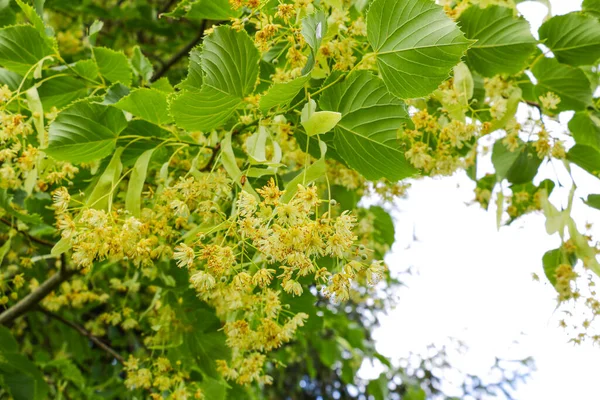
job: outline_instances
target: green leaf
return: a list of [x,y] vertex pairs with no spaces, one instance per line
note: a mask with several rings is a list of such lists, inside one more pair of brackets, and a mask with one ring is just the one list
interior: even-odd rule
[[100,74],[109,81],[113,83],[120,82],[128,87],[131,83],[132,75],[127,57],[122,52],[114,51],[114,50],[102,47],[94,47],[93,50],[94,58],[98,66]]
[[155,149],[150,149],[143,153],[136,162],[132,170],[127,192],[126,197],[126,210],[130,212],[134,217],[139,217],[141,212],[141,196],[150,160]]
[[305,169],[301,170],[285,187],[285,192],[281,198],[282,203],[286,203],[291,200],[298,190],[298,184],[302,184],[307,185],[312,182],[322,177],[326,174],[326,163],[324,157],[315,162]]
[[368,40],[377,55],[377,64],[382,77],[390,92],[399,98],[413,98],[427,96],[448,78],[450,70],[459,62],[462,56],[472,42],[466,39],[455,23],[444,12],[442,7],[429,0],[373,0],[367,15]]
[[14,24],[16,20],[16,15],[12,9],[10,5],[10,0],[0,0],[0,28],[5,26]]
[[327,18],[323,11],[317,9],[317,11],[309,15],[302,19],[302,28],[301,32],[306,42],[310,47],[314,55],[320,47],[323,38],[326,34],[328,29]]
[[138,45],[133,48],[133,54],[131,58],[131,65],[133,70],[135,74],[141,77],[143,82],[149,82],[153,74],[153,67],[151,62],[144,55]]
[[21,0],[14,0],[18,5],[23,13],[29,21],[35,28],[50,47],[55,49],[57,47],[57,43],[53,37],[54,32],[52,28],[46,26],[42,18],[42,14],[38,14],[34,8],[31,5],[27,4]]
[[556,112],[572,110],[578,111],[584,109],[592,103],[592,92],[589,81],[585,74],[581,69],[562,64],[553,58],[541,58],[532,69],[532,71],[537,80],[535,91],[536,96],[546,96],[549,91],[559,96],[561,100],[557,108]]
[[310,75],[308,74],[294,79],[288,82],[282,83],[276,83],[271,86],[266,94],[261,97],[259,105],[260,108],[263,113],[267,113],[271,109],[277,106],[283,108],[287,106],[296,96],[298,93],[306,84],[310,79]]
[[371,213],[375,215],[374,229],[376,233],[375,237],[382,243],[392,246],[395,241],[395,229],[393,220],[389,213],[384,209],[378,206],[372,206],[367,210]]
[[21,75],[26,75],[30,69],[40,61],[46,57],[55,53],[34,27],[29,25],[17,25],[0,29],[0,65],[12,71]]
[[201,61],[202,70],[204,74],[203,85],[200,92],[185,92],[173,100],[170,109],[177,125],[185,129],[205,131],[218,127],[228,120],[236,109],[242,103],[242,99],[253,91],[258,75],[259,52],[245,31],[239,32],[225,26],[216,27],[210,36],[205,39]]
[[85,202],[87,206],[100,210],[110,210],[112,206],[112,200],[114,196],[114,191],[122,171],[122,164],[120,159],[123,148],[118,148],[114,153],[110,162],[103,173],[98,180],[90,195]]
[[8,328],[4,326],[0,326],[0,354],[8,352],[13,352],[15,353],[19,351],[17,342]]
[[241,14],[242,10],[233,10],[228,0],[183,0],[170,12],[162,14],[165,16],[176,18],[184,17],[191,19],[230,20],[228,19],[237,17]]
[[4,210],[7,214],[27,224],[32,225],[38,225],[43,223],[42,218],[37,214],[26,214],[14,208],[12,204],[13,196],[8,193],[5,189],[0,189],[0,208]]
[[73,64],[72,68],[75,72],[81,76],[93,81],[99,82],[98,76],[99,72],[98,66],[95,61],[90,59],[81,60]]
[[536,41],[531,33],[529,24],[523,17],[515,17],[513,9],[500,6],[490,6],[483,8],[476,6],[471,6],[459,16],[458,21],[467,38],[477,40],[467,52],[466,61],[469,66],[484,76],[489,77],[502,73],[516,74],[525,68],[529,57],[536,47]]
[[211,86],[205,85],[200,92],[193,92],[187,91],[174,98],[171,102],[170,107],[170,112],[178,126],[189,131],[208,131],[222,125],[229,120],[237,108],[242,104],[242,100],[238,97],[226,94]]
[[120,83],[116,83],[109,87],[106,93],[102,102],[103,105],[111,105],[117,103],[121,98],[125,97],[131,93],[128,87]]
[[599,210],[600,210],[600,194],[589,194],[585,203],[589,206],[595,208]]
[[210,86],[228,94],[242,98],[251,93],[255,86],[259,71],[258,66],[260,55],[252,40],[244,31],[238,32],[226,26],[216,27],[212,34],[204,40],[202,59],[202,69],[205,73],[204,84]]
[[542,260],[545,275],[553,286],[557,285],[556,284],[556,269],[559,265],[564,264],[568,264],[574,266],[577,259],[573,254],[568,254],[566,250],[562,247],[546,252],[543,257]]
[[520,154],[506,174],[506,178],[510,183],[519,184],[531,182],[536,175],[543,160],[538,157],[536,152],[532,145],[527,144],[516,151]]
[[15,400],[43,400],[47,399],[49,389],[42,374],[35,365],[25,356],[21,354],[13,352],[0,354],[0,380]]
[[4,68],[0,68],[0,84],[4,85],[5,83],[11,91],[16,91],[24,77],[20,75],[15,73]]
[[49,145],[45,152],[56,159],[68,161],[74,163],[89,162],[111,154],[115,146],[119,133],[128,125],[122,111],[112,107],[86,101],[80,101],[63,110],[50,125],[49,132]]
[[600,0],[584,0],[582,4],[582,11],[599,19],[600,15]]
[[577,144],[590,146],[600,151],[600,120],[596,115],[585,112],[578,112],[573,117],[568,124],[569,129],[574,139]]
[[510,151],[502,142],[502,139],[498,139],[494,144],[491,158],[493,163],[497,178],[500,181],[506,177],[509,171],[519,157],[521,153],[520,149],[515,149],[514,151]]
[[201,89],[203,80],[203,76],[201,62],[202,46],[198,46],[191,50],[189,55],[188,74],[185,80],[184,80],[178,85],[176,85],[182,89],[189,90],[195,90],[197,91]]
[[377,379],[369,381],[367,388],[367,393],[371,396],[373,396],[374,400],[385,400],[389,398],[389,390],[387,386],[388,382],[388,378],[386,376],[383,372]]
[[587,65],[593,65],[600,57],[600,22],[594,17],[577,12],[573,12],[565,15],[555,16],[544,23],[539,30],[539,35],[544,44],[550,48],[558,61],[564,63],[574,66]]
[[151,84],[151,88],[154,89],[167,93],[174,93],[175,91],[174,87],[172,86],[167,77],[162,77]]
[[206,399],[223,400],[227,399],[227,388],[229,387],[223,379],[219,380],[208,377],[204,377],[203,381],[199,385]]
[[70,76],[60,76],[46,81],[38,88],[38,92],[43,105],[44,109],[48,111],[53,107],[60,109],[70,104],[76,100],[86,96],[88,92],[86,85],[84,81]]
[[[0,265],[1,265],[4,259],[4,258],[10,249],[11,247],[11,238],[9,237],[1,247],[0,245]],[[0,347],[2,338],[0,336]]]
[[216,20],[228,20],[231,18],[235,18],[240,16],[242,11],[241,9],[235,10],[231,7],[229,0],[197,0],[193,2],[186,15],[187,18],[192,19],[205,20],[203,19]]
[[567,159],[598,178],[600,178],[600,151],[592,147],[584,145],[577,144],[568,151],[567,155]]
[[376,180],[384,177],[392,181],[396,181],[413,175],[416,171],[404,157],[404,150],[398,141],[397,134],[410,119],[406,110],[404,103],[390,94],[381,80],[365,70],[350,75],[346,80],[335,85],[323,92],[319,103],[322,109],[341,112],[342,118],[335,128],[334,142],[336,150],[349,165],[370,180]]
[[115,107],[126,111],[130,113],[134,116],[159,125],[172,122],[172,118],[168,111],[167,94],[158,90],[146,88],[139,88],[131,91],[129,95],[120,99],[114,106]]

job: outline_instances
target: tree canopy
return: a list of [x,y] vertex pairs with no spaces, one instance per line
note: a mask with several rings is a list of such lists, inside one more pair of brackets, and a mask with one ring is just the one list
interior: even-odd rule
[[[11,0],[0,0],[0,397],[17,399],[330,399],[449,399],[437,373],[450,368],[443,349],[401,367],[378,352],[371,334],[381,313],[391,308],[402,277],[383,261],[394,243],[394,223],[389,213],[396,199],[410,194],[411,180],[465,173],[474,181],[473,200],[486,209],[495,204],[498,228],[533,212],[545,215],[547,234],[560,236],[560,246],[540,256],[540,273],[556,288],[558,305],[571,310],[563,325],[576,326],[572,341],[600,341],[593,322],[600,309],[594,286],[599,271],[598,248],[584,221],[575,221],[570,212],[581,195],[571,169],[580,169],[600,180],[600,115],[598,98],[600,46],[600,1],[584,0],[581,11],[546,18],[536,38],[516,7],[520,0]],[[499,360],[494,369],[511,372],[498,381],[466,376],[460,387],[464,395],[501,394],[530,373],[531,360],[510,363]],[[363,380],[356,372],[368,360],[378,360],[386,369],[376,380]],[[540,179],[538,171],[548,164],[569,178]],[[582,200],[592,209],[600,209],[600,188]],[[568,119],[568,130],[550,129],[548,121]],[[485,174],[479,164],[490,157],[494,172]]]

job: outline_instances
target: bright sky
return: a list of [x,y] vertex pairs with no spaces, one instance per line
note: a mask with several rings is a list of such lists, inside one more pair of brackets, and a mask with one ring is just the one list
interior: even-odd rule
[[[397,242],[387,263],[397,272],[412,266],[419,273],[404,279],[408,287],[400,290],[400,305],[383,319],[383,325],[375,334],[379,351],[391,357],[405,357],[409,352],[422,350],[430,343],[445,344],[449,336],[462,340],[469,346],[468,354],[452,356],[452,363],[470,373],[485,373],[493,363],[496,356],[509,359],[518,359],[533,355],[538,369],[527,384],[520,387],[516,394],[517,400],[596,400],[600,398],[600,349],[587,345],[575,346],[569,343],[567,335],[558,325],[561,315],[555,311],[555,291],[545,280],[540,258],[548,250],[558,247],[559,239],[545,233],[543,215],[530,215],[512,226],[497,231],[493,205],[487,213],[477,205],[466,206],[473,198],[474,184],[463,173],[449,178],[415,181],[407,199],[398,202],[395,216]],[[519,5],[519,9],[532,24],[535,33],[546,14],[546,8],[539,3],[527,2]],[[581,171],[575,171],[574,176],[582,197],[588,192],[600,192],[598,181]],[[600,223],[600,212],[582,206],[580,202],[575,205],[574,214],[577,221]],[[551,0],[554,15],[563,14],[580,8],[581,0]],[[555,167],[545,165],[537,178],[556,177]],[[360,372],[372,377],[377,377],[377,369],[365,368]],[[542,282],[534,282],[531,276],[534,272],[540,275]],[[413,236],[413,229],[418,241],[406,249]],[[569,121],[570,116],[562,116],[561,122]],[[557,122],[552,129],[564,129]]]

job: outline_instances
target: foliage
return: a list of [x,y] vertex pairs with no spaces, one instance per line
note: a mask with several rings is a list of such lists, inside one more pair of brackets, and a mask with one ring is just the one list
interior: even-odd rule
[[[586,305],[594,316],[600,312],[592,274],[599,274],[598,247],[569,214],[578,189],[573,180],[570,192],[560,191],[567,182],[537,178],[541,165],[581,169],[600,179],[600,118],[596,97],[600,36],[597,2],[585,0],[582,11],[547,19],[536,40],[512,0],[349,0],[34,0],[0,0],[0,228],[1,303],[0,326],[0,386],[12,398],[203,398],[207,399],[357,397],[418,399],[445,398],[437,367],[445,365],[444,352],[413,365],[395,365],[376,351],[371,334],[381,313],[393,306],[392,292],[401,283],[382,261],[394,242],[394,226],[388,211],[396,198],[406,195],[411,179],[451,175],[464,170],[474,181],[474,199],[485,208],[495,202],[499,227],[536,211],[545,215],[548,234],[558,234],[562,245],[543,255],[543,271],[557,291],[558,303]],[[526,359],[510,379],[487,383],[467,376],[462,394],[501,393],[529,371]],[[356,375],[361,364],[378,359],[387,370],[369,383]],[[574,110],[567,134],[547,128],[547,122]],[[599,340],[590,320],[584,320],[573,340]],[[487,175],[480,165],[490,150],[494,172]],[[589,194],[585,203],[598,210],[600,194]],[[362,197],[376,198],[378,206],[361,207]],[[578,276],[586,278],[591,290],[581,291]]]

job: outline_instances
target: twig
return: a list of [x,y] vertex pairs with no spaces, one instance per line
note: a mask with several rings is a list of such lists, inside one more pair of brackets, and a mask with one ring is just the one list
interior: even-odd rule
[[168,0],[166,3],[158,13],[159,17],[162,14],[167,12],[175,2],[177,0]]
[[77,331],[78,333],[87,338],[99,347],[116,359],[119,363],[124,364],[125,360],[118,352],[95,336],[89,331],[82,326],[74,322],[68,320],[59,315],[49,311],[42,308],[37,308],[36,311],[40,311],[49,317],[57,320]]
[[211,157],[207,163],[204,167],[200,169],[201,172],[205,172],[211,170],[213,166],[213,164],[216,158],[217,154],[220,149],[220,143],[217,143],[215,147],[212,150],[212,152]]
[[32,292],[26,296],[17,303],[5,311],[0,316],[0,325],[7,325],[9,324],[19,317],[36,307],[38,303],[59,286],[63,282],[70,278],[76,271],[74,270],[67,270],[65,265],[64,255],[62,258],[62,265],[58,272],[53,275],[44,282]]
[[187,45],[174,55],[162,65],[160,69],[151,77],[150,82],[153,82],[157,80],[167,73],[170,68],[178,62],[182,58],[189,54],[192,49],[202,41],[206,24],[206,21],[204,21],[200,30],[194,38]]
[[50,247],[54,247],[55,243],[39,238],[38,238],[27,233],[28,232],[18,230],[18,227],[9,221],[3,218],[0,218],[0,221],[28,237],[30,240],[39,244]]

